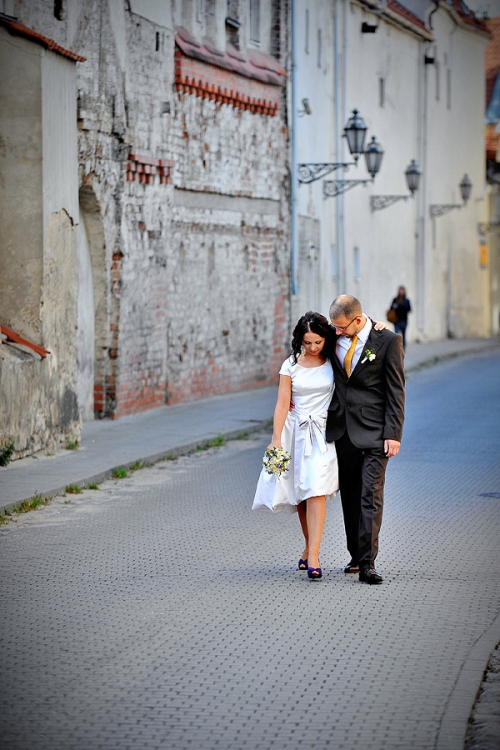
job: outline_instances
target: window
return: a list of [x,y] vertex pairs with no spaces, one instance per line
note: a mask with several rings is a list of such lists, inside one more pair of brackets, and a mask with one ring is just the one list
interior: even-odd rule
[[56,19],[60,21],[64,20],[64,13],[63,0],[54,0],[53,12]]
[[305,9],[305,54],[309,54],[310,49],[309,48],[309,9]]
[[317,67],[320,68],[322,67],[322,33],[321,29],[318,29],[317,34]]
[[384,107],[385,103],[385,79],[383,78],[379,78],[379,105],[380,107]]
[[260,0],[250,0],[250,42],[259,45],[261,40],[260,37]]
[[239,15],[238,0],[227,0],[227,15],[225,21],[226,41],[238,49],[240,44],[239,33],[240,26]]
[[160,50],[160,33],[158,32],[156,32],[155,49],[157,52]]

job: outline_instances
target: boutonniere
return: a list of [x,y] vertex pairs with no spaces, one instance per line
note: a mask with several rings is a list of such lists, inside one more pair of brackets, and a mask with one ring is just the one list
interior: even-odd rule
[[376,358],[376,353],[369,349],[365,349],[365,353],[364,351],[365,356],[361,362],[361,364],[362,364],[367,361],[367,360],[371,362],[375,360]]

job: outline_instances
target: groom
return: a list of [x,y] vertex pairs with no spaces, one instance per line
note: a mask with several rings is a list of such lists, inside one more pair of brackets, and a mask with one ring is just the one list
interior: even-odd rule
[[376,331],[371,320],[362,311],[361,303],[354,296],[342,295],[335,299],[330,308],[330,317],[337,334],[336,351],[332,359],[335,381],[335,389],[329,409],[326,432],[327,442],[335,441],[339,468],[339,482],[348,550],[352,558],[344,572],[359,572],[359,580],[369,584],[381,584],[383,579],[374,566],[378,550],[378,538],[382,520],[384,484],[388,460],[399,452],[404,418],[404,359],[402,338],[387,329]]

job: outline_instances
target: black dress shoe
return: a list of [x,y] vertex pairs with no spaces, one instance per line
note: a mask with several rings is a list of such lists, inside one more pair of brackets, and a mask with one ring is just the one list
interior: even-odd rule
[[359,571],[359,581],[367,583],[371,585],[376,584],[382,584],[383,580],[382,576],[373,569],[364,569]]
[[344,573],[358,573],[360,569],[358,563],[357,563],[351,559],[351,560],[344,569]]

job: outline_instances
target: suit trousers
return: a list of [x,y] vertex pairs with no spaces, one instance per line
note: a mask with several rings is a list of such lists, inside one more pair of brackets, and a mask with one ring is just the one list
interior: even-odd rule
[[353,445],[346,430],[341,438],[335,441],[339,471],[339,482],[348,550],[353,561],[357,562],[361,569],[374,568],[375,559],[378,553],[378,543],[379,533],[382,522],[385,476],[388,460],[382,448],[360,449]]

